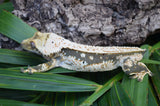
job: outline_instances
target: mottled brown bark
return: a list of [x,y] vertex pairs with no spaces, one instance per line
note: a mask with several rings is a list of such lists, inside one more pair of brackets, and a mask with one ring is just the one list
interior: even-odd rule
[[65,37],[66,38],[78,43],[93,45],[129,45],[127,44],[135,45],[143,43],[147,37],[147,36],[160,29],[160,0],[13,0],[14,5],[16,9],[12,12],[21,18],[29,24],[35,27],[42,32],[53,32]]

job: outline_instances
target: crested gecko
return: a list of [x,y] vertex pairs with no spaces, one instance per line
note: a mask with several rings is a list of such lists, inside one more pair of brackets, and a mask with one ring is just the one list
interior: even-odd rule
[[139,62],[143,57],[145,50],[137,47],[130,47],[110,46],[105,47],[97,46],[92,46],[75,43],[68,40],[56,34],[52,33],[46,33],[36,32],[34,36],[25,40],[23,40],[21,44],[24,49],[41,55],[46,59],[48,60],[48,62],[40,64],[36,66],[30,67],[27,69],[22,69],[20,70],[24,73],[28,72],[29,73],[40,72],[44,72],[56,67],[61,67],[72,70],[79,71],[88,72],[109,71],[115,69],[120,66],[125,73],[132,76],[132,78],[136,78],[139,80],[137,81],[142,81],[144,76],[148,73],[151,77],[152,76],[152,72],[148,69],[144,63],[140,62]]

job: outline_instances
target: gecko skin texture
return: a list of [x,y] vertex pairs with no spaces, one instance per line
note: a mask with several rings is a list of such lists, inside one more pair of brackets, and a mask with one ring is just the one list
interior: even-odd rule
[[45,33],[37,32],[33,37],[28,39],[24,40],[21,44],[24,49],[41,55],[46,59],[48,60],[48,62],[31,67],[30,66],[27,70],[21,69],[22,72],[26,73],[26,72],[30,73],[39,72],[44,72],[56,67],[61,67],[72,70],[79,71],[88,72],[109,71],[115,69],[120,66],[126,74],[131,75],[133,79],[137,77],[138,81],[142,81],[144,76],[147,74],[152,75],[151,71],[147,68],[145,64],[139,62],[143,57],[145,50],[137,47],[126,47],[112,46],[108,47],[94,46],[79,44],[72,42],[60,36],[53,33]]

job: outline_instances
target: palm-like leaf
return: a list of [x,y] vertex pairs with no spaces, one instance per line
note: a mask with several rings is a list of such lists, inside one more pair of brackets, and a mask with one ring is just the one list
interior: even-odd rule
[[[149,68],[155,75],[151,78],[150,82],[147,75],[142,82],[138,82],[134,79],[127,78],[128,76],[118,72],[123,70],[118,69],[111,72],[95,73],[73,73],[74,71],[64,69],[60,68],[52,69],[51,71],[44,73],[39,73],[31,75],[20,73],[20,67],[27,67],[23,65],[33,65],[38,64],[45,61],[43,58],[32,53],[25,52],[12,50],[0,49],[0,89],[1,87],[0,96],[1,98],[5,98],[0,100],[0,104],[4,105],[7,103],[14,103],[14,105],[23,104],[27,103],[19,101],[14,101],[15,100],[22,100],[20,97],[23,96],[23,101],[25,99],[30,103],[27,105],[36,105],[34,104],[29,104],[34,102],[49,105],[57,105],[55,106],[64,105],[68,106],[87,105],[101,105],[99,106],[110,105],[114,106],[121,105],[137,105],[135,106],[144,105],[150,105],[152,104],[157,105],[160,98],[160,69],[160,55],[159,51],[160,43],[158,43],[152,47],[148,45],[142,46],[148,50],[145,55],[144,63],[150,63]],[[11,14],[5,11],[0,11],[0,33],[1,33],[18,42],[19,43],[24,39],[31,37],[36,31],[36,29],[31,27],[18,18]],[[29,96],[30,92],[27,96],[21,95],[15,94],[15,92],[21,92],[25,89],[25,92],[29,92],[34,91],[35,92],[34,96]],[[14,98],[10,95],[4,96],[4,92],[8,92],[14,95]],[[65,75],[54,74],[55,73],[69,73]],[[117,82],[123,78],[122,83]],[[149,55],[151,58],[155,60],[149,60]],[[7,99],[15,99],[12,101]],[[71,91],[73,93],[67,93]],[[158,96],[159,98],[154,97]],[[79,92],[81,93],[74,93]]]

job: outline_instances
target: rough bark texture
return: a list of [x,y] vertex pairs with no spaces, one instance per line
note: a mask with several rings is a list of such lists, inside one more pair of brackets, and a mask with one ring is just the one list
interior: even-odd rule
[[160,0],[12,0],[16,9],[12,12],[16,15],[32,26],[37,28],[40,32],[51,32],[56,33],[70,40],[75,42],[80,43],[91,45],[129,45],[127,44],[135,45],[143,43],[147,37],[147,36],[160,29]]

